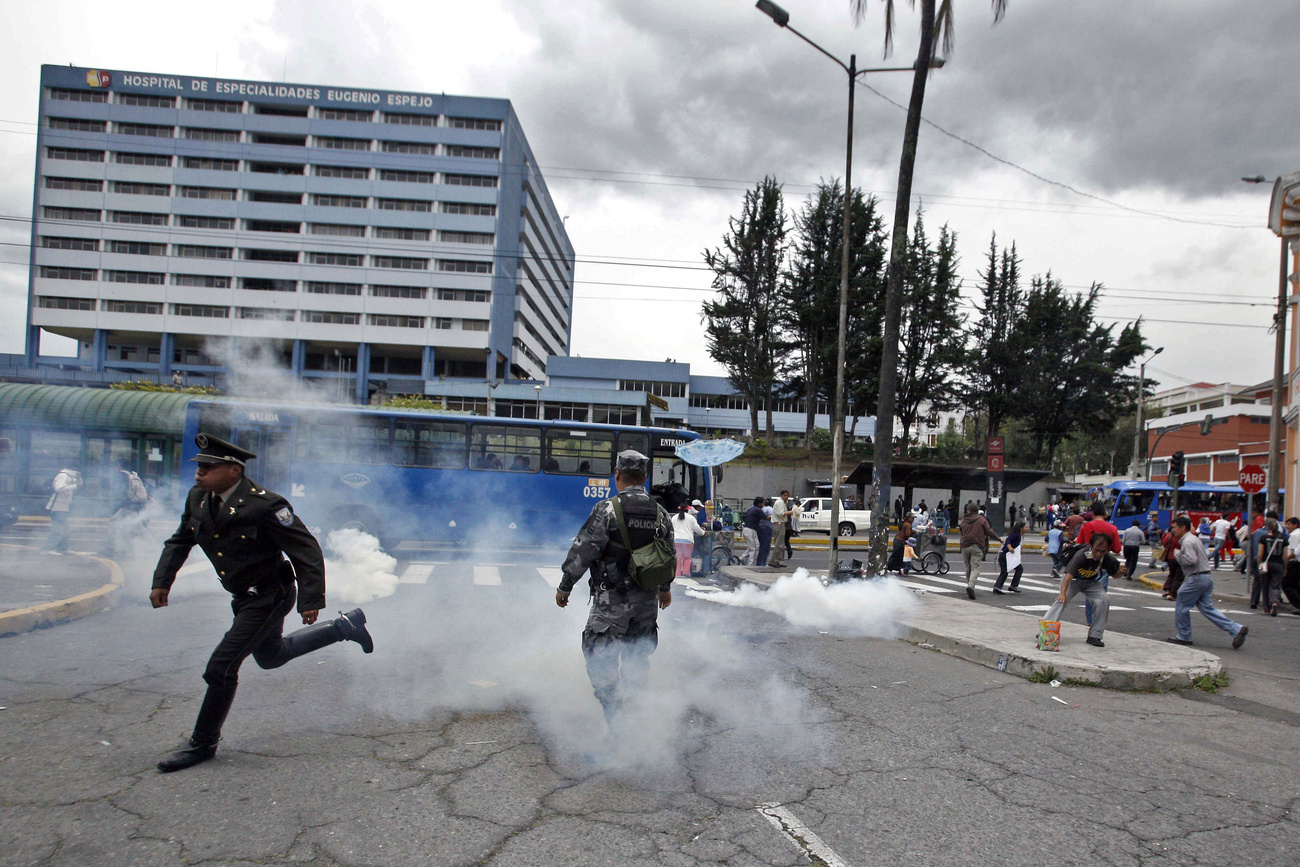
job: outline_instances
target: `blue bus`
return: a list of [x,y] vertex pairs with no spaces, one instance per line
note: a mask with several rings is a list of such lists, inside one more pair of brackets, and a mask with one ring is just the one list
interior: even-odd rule
[[[1173,489],[1163,482],[1120,480],[1106,484],[1105,489],[1111,502],[1110,521],[1121,529],[1131,525],[1134,518],[1140,518],[1144,528],[1149,513],[1155,510],[1160,527],[1167,530],[1170,526]],[[1239,487],[1186,482],[1179,490],[1179,511],[1187,513],[1195,527],[1203,516],[1213,521],[1221,514],[1236,525],[1247,519],[1247,494]],[[1259,493],[1253,501],[1256,508],[1263,507],[1264,495]]]
[[713,480],[707,469],[688,465],[675,456],[675,447],[700,437],[691,431],[544,420],[486,417],[373,407],[301,407],[239,401],[197,399],[187,405],[182,458],[187,461],[198,451],[192,441],[197,433],[213,434],[258,454],[248,473],[255,482],[287,497],[308,526],[322,531],[351,526],[376,536],[389,549],[400,540],[518,544],[568,544],[597,501],[613,494],[614,455],[631,448],[652,457],[650,491],[669,510],[684,502],[710,500]]

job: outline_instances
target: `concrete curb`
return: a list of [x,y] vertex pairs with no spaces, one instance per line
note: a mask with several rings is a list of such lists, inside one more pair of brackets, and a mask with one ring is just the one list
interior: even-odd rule
[[[903,641],[1027,679],[1046,674],[1049,668],[1054,670],[1054,679],[1094,685],[1110,689],[1160,691],[1190,688],[1196,679],[1222,673],[1221,659],[1207,652],[1109,631],[1103,650],[1086,645],[1087,629],[1082,624],[1062,622],[1060,652],[1039,651],[1036,645],[1037,616],[976,604],[964,599],[951,599],[935,593],[917,594],[918,608],[904,621],[897,621]],[[769,588],[785,571],[761,570],[728,565],[721,571],[734,582],[745,581]]]
[[123,586],[124,576],[120,567],[113,561],[93,555],[75,555],[89,557],[107,566],[110,571],[110,582],[95,590],[66,599],[0,613],[0,637],[18,634],[52,626],[91,615],[110,607],[116,594]]
[[[1158,591],[1163,589],[1166,573],[1158,571],[1150,571],[1137,576],[1137,580],[1147,587]],[[1213,594],[1214,599],[1237,605],[1250,605],[1249,597],[1236,594],[1221,593],[1216,590]]]

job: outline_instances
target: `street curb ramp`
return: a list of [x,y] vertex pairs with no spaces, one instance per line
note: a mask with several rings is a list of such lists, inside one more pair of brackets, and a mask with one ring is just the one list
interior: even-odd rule
[[114,561],[92,555],[74,555],[85,556],[106,566],[110,574],[110,581],[96,589],[73,597],[0,613],[0,637],[10,636],[52,626],[91,615],[109,608],[124,584],[124,576],[122,570]]

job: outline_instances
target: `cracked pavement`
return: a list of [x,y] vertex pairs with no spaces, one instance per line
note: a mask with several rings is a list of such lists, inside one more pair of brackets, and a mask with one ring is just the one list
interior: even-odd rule
[[[577,636],[585,606],[561,613],[536,581],[505,586],[493,597],[448,598],[433,584],[367,604],[378,652],[364,657],[354,645],[332,646],[270,673],[248,663],[217,759],[181,773],[160,775],[153,764],[187,734],[202,695],[201,667],[229,620],[227,599],[213,592],[180,594],[164,618],[128,593],[113,611],[0,641],[0,863],[7,865],[439,865],[709,865],[796,865],[810,862],[755,809],[779,802],[849,865],[1291,865],[1300,782],[1291,765],[1300,728],[1173,694],[1136,694],[1040,685],[899,642],[795,630],[773,615],[679,597],[661,617],[661,645],[651,662],[661,701],[650,716],[662,729],[603,751],[604,724],[583,677]],[[519,643],[480,658],[473,627],[429,645],[401,619],[428,616],[446,629],[481,604]]]

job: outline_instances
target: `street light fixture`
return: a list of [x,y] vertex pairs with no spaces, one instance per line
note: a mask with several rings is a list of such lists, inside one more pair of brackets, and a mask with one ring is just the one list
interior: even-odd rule
[[[857,70],[855,53],[847,64],[789,25],[790,15],[786,10],[769,0],[758,0],[755,8],[772,19],[777,26],[788,30],[837,64],[848,76],[848,100],[841,270],[837,340],[837,373],[831,429],[833,452],[831,480],[831,510],[828,577],[834,576],[839,560],[839,519],[840,515],[844,426],[844,397],[845,347],[847,327],[847,302],[850,262],[850,223],[852,186],[851,181],[855,84],[859,75],[869,72],[913,72],[916,66],[876,68]],[[932,58],[929,68],[941,68],[945,61],[941,58]]]
[[1136,420],[1133,460],[1131,466],[1131,474],[1134,479],[1139,478],[1139,469],[1141,465],[1141,444],[1143,433],[1143,412],[1145,396],[1145,364],[1158,355],[1163,352],[1164,347],[1158,347],[1146,358],[1140,363],[1139,386],[1137,397]]
[[535,391],[537,406],[537,419],[541,421],[543,417],[542,398],[542,385],[537,384],[533,387]]

